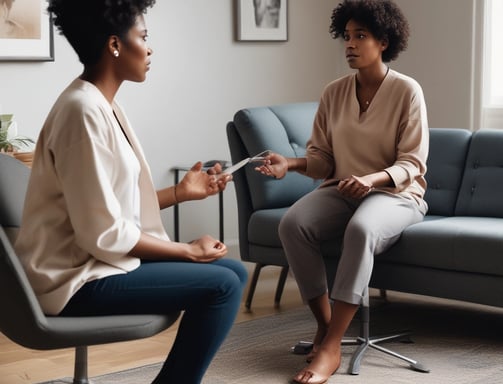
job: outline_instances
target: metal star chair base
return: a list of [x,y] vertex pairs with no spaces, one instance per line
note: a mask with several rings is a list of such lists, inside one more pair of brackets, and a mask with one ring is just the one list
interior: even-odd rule
[[[361,327],[360,336],[351,338],[347,337],[343,338],[342,345],[358,345],[358,347],[352,356],[349,366],[348,373],[355,375],[359,375],[361,361],[367,348],[372,348],[410,363],[410,368],[416,371],[426,373],[430,372],[430,370],[417,361],[397,353],[381,346],[377,344],[397,340],[401,340],[404,342],[412,343],[410,337],[411,331],[404,331],[399,333],[379,336],[370,336],[369,327],[370,311],[368,287],[364,293],[361,308]],[[304,354],[309,353],[312,348],[312,343],[302,341],[292,348],[293,353]]]

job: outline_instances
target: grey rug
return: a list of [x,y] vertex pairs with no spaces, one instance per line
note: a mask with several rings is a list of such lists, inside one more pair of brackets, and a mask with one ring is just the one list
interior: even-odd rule
[[[384,346],[420,362],[430,369],[431,373],[422,373],[411,370],[406,362],[369,348],[364,356],[359,375],[349,375],[347,369],[355,346],[343,346],[343,362],[338,372],[330,379],[329,383],[419,384],[479,384],[503,383],[503,310],[471,305],[398,295],[391,297],[387,303],[373,302],[371,313],[371,334],[379,334],[406,329],[413,329],[412,344],[397,342],[388,343]],[[203,384],[267,384],[288,383],[291,377],[305,365],[304,356],[291,354],[289,349],[297,340],[310,340],[316,327],[307,308],[302,308],[279,313],[271,316],[238,324],[233,329],[209,369]],[[149,384],[160,368],[160,363],[93,378],[93,384]],[[358,335],[358,321],[356,318],[347,335]],[[60,384],[60,380],[50,384]]]

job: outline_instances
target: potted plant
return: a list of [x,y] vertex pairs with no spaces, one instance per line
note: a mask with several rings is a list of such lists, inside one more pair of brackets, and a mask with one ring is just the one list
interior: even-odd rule
[[27,166],[31,166],[33,158],[32,144],[35,144],[33,139],[23,136],[17,135],[17,125],[12,114],[0,114],[0,152],[6,153],[15,157],[26,164]]

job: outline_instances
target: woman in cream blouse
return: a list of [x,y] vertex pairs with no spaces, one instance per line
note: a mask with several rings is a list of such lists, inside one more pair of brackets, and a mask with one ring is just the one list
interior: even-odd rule
[[214,175],[222,171],[219,164],[208,172],[202,172],[202,165],[199,161],[176,186],[156,191],[142,149],[126,116],[114,97],[124,81],[143,82],[150,67],[152,51],[147,44],[147,30],[143,15],[155,0],[100,1],[78,0],[50,0],[48,10],[53,15],[55,25],[74,48],[84,66],[83,72],[60,95],[49,114],[39,136],[25,205],[23,221],[15,246],[45,314],[60,316],[184,312],[175,342],[154,383],[199,383],[212,359],[231,327],[240,304],[242,292],[247,279],[247,272],[239,261],[222,258],[227,252],[226,245],[208,235],[188,243],[171,242],[161,223],[160,209],[188,200],[201,199],[225,189],[227,178]]

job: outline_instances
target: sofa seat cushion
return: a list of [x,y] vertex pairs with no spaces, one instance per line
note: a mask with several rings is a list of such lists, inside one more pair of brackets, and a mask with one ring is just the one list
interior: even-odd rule
[[253,244],[271,247],[282,247],[278,234],[278,227],[281,219],[289,207],[283,208],[256,210],[251,216],[248,225],[248,241]]
[[456,271],[503,276],[503,221],[499,218],[458,216],[429,219],[411,226],[404,231],[398,243],[385,253],[376,256],[376,262],[382,261]]

